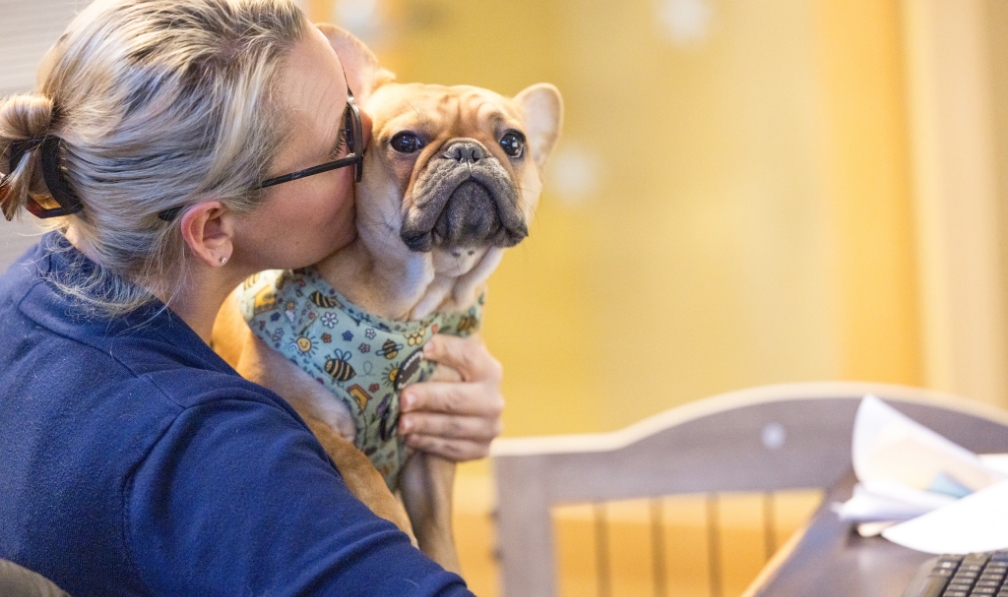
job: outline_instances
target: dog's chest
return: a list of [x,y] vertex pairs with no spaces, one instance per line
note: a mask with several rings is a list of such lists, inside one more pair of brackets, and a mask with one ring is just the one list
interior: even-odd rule
[[398,432],[400,391],[407,385],[428,379],[436,364],[422,358],[422,346],[436,333],[466,336],[478,329],[482,311],[482,298],[469,310],[457,313],[433,314],[419,321],[403,322],[388,321],[362,311],[342,297],[312,269],[265,272],[252,277],[239,289],[239,302],[242,313],[253,332],[332,392],[333,396],[342,401],[353,417],[355,429],[354,444],[367,455],[392,489],[396,488],[398,475],[407,455],[404,441]]

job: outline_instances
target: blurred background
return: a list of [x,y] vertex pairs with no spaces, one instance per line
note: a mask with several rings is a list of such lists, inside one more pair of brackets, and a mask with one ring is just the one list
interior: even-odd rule
[[789,381],[833,379],[879,381],[935,388],[1008,407],[1008,325],[1005,320],[1005,167],[1008,4],[993,0],[508,0],[309,0],[311,17],[343,24],[367,42],[400,80],[484,86],[510,95],[539,80],[557,84],[567,103],[562,141],[547,165],[547,186],[529,239],[509,253],[491,281],[484,337],[505,368],[507,436],[612,430],[678,404],[733,389]]
[[[340,23],[368,43],[400,81],[482,85],[510,96],[541,80],[558,85],[567,105],[562,141],[546,166],[546,186],[529,239],[510,251],[491,280],[484,331],[486,343],[505,367],[505,436],[611,431],[678,404],[743,387],[803,380],[866,380],[929,387],[1008,408],[1008,287],[1008,3],[996,0],[302,0],[313,20]],[[6,34],[0,42],[0,93],[30,88],[39,55],[58,36],[80,2],[2,0]],[[484,462],[462,468],[460,517],[471,514],[462,546],[489,545],[490,486]],[[0,259],[8,260],[30,242],[30,222],[0,227]],[[469,573],[482,594],[493,593],[492,571]]]

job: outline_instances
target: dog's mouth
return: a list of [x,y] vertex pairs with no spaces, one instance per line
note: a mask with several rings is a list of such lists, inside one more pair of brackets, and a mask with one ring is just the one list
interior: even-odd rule
[[404,225],[401,234],[402,239],[411,250],[425,252],[437,248],[449,249],[459,247],[487,246],[508,247],[516,245],[527,236],[527,228],[523,221],[516,222],[512,227],[505,225],[499,201],[495,199],[494,193],[483,184],[473,179],[469,179],[460,183],[450,194],[442,209],[428,230],[426,226]]
[[474,150],[469,156],[481,156],[474,159],[458,160],[459,151],[444,151],[445,158],[430,162],[424,174],[414,187],[415,205],[405,214],[400,236],[411,251],[426,252],[437,248],[446,249],[494,246],[504,248],[516,245],[529,234],[524,217],[517,208],[518,189],[502,166],[483,151],[482,155]]

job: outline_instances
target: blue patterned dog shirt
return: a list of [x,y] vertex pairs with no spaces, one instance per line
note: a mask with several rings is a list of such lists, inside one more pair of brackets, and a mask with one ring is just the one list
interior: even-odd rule
[[407,456],[404,440],[397,431],[400,414],[399,397],[404,386],[429,378],[436,364],[422,358],[422,347],[436,332],[466,337],[478,329],[482,315],[483,296],[473,307],[463,312],[430,315],[419,321],[402,322],[386,320],[363,311],[338,294],[312,267],[298,270],[272,270],[252,276],[239,288],[239,303],[242,314],[253,332],[326,387],[347,406],[355,422],[355,444],[372,462],[393,491],[397,486],[398,476]]

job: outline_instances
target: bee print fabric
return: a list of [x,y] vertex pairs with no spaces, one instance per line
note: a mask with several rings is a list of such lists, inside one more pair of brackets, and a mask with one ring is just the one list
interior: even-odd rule
[[325,386],[348,407],[355,420],[355,445],[367,455],[393,491],[396,487],[398,476],[406,457],[405,443],[397,430],[400,413],[399,398],[402,388],[412,383],[429,379],[436,363],[422,359],[422,347],[436,332],[466,337],[478,329],[482,314],[483,297],[466,312],[433,314],[419,321],[400,322],[386,320],[360,310],[340,295],[311,268],[299,270],[263,272],[248,279],[239,290],[239,302],[242,313],[255,334]]

